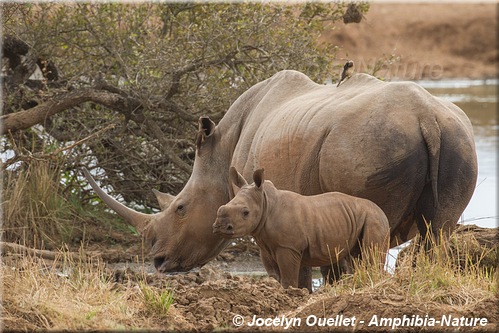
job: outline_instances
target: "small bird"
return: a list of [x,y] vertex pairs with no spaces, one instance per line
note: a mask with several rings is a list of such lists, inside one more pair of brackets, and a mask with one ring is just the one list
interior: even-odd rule
[[354,70],[354,63],[352,60],[348,60],[343,67],[340,80],[338,83],[337,87],[339,87],[339,86],[343,80],[350,78],[353,74]]

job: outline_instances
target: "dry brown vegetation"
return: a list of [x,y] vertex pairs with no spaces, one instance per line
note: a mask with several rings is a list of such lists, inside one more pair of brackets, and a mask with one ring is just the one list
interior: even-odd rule
[[[459,244],[459,249],[454,248],[450,257],[439,251],[432,260],[422,252],[408,252],[401,261],[393,275],[370,264],[358,263],[355,274],[345,277],[335,285],[323,287],[311,295],[300,289],[284,289],[273,279],[246,276],[235,276],[217,269],[207,268],[185,274],[169,276],[145,273],[139,270],[115,269],[100,259],[87,256],[83,247],[79,251],[80,259],[63,250],[55,260],[46,260],[31,256],[5,256],[1,268],[4,286],[3,305],[4,328],[14,330],[55,329],[85,330],[136,329],[206,330],[221,329],[234,329],[231,320],[236,315],[242,315],[248,323],[254,315],[263,318],[282,316],[289,318],[301,318],[304,324],[307,316],[334,317],[339,314],[364,320],[366,324],[355,327],[359,331],[375,329],[383,331],[387,328],[366,327],[372,316],[399,317],[416,315],[437,318],[444,316],[487,318],[487,326],[474,328],[494,332],[499,318],[495,309],[498,292],[497,285],[497,243],[482,247],[478,254],[477,241],[468,233],[457,233],[452,240],[452,244]],[[295,330],[308,330],[324,329],[317,326],[309,327],[303,324]],[[408,331],[419,331],[423,327],[404,327]],[[481,265],[490,260],[496,265]],[[443,327],[451,331],[456,327]]]

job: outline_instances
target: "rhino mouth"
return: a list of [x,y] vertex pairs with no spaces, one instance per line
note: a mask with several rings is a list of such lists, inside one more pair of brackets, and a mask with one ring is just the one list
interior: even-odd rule
[[217,234],[234,235],[236,233],[232,230],[222,229],[218,229],[214,230],[214,233]]
[[235,237],[235,233],[234,230],[230,230],[225,228],[220,228],[214,227],[213,229],[213,233],[221,236],[227,238],[231,238]]
[[231,238],[235,237],[235,232],[232,224],[230,223],[219,223],[217,220],[213,225],[213,233],[219,235],[220,235],[225,238]]
[[186,266],[179,263],[179,261],[175,260],[170,260],[163,256],[159,256],[154,258],[154,265],[157,271],[161,273],[182,272],[186,272],[195,267],[193,266]]
[[189,263],[183,263],[181,259],[168,259],[163,256],[159,256],[154,258],[154,265],[157,271],[157,272],[165,274],[180,273],[187,272],[195,268],[200,267],[206,264],[209,260],[204,261],[200,263],[191,264]]

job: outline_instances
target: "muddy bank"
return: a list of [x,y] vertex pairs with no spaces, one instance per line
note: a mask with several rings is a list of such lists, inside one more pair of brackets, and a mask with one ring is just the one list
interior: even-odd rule
[[[453,331],[458,328],[475,331],[495,331],[499,316],[495,310],[498,295],[493,292],[482,294],[480,301],[471,299],[465,292],[455,291],[445,285],[452,281],[441,281],[442,289],[429,299],[422,302],[416,292],[407,292],[411,285],[403,280],[406,273],[411,274],[411,265],[401,259],[401,276],[387,274],[381,278],[370,288],[359,288],[359,291],[338,289],[338,286],[323,286],[311,295],[304,289],[284,289],[273,279],[267,277],[259,259],[257,247],[246,238],[242,243],[228,248],[213,261],[202,268],[184,274],[168,275],[149,273],[146,278],[149,285],[164,289],[169,288],[175,291],[175,299],[165,327],[175,330],[193,330],[210,331],[216,329],[243,330],[284,330],[284,326],[289,325],[286,330],[307,331],[319,331],[328,330],[385,331],[397,322],[380,323],[381,318],[406,318],[407,325],[402,327],[402,331],[415,332],[423,330],[436,331]],[[466,248],[468,265],[474,264],[486,267],[491,273],[497,265],[497,229],[480,228],[474,225],[462,225],[457,230],[458,237],[451,242],[451,252],[455,259],[456,269],[465,269],[462,256],[455,248]],[[143,275],[133,267],[121,268],[110,264],[118,282],[125,285],[141,279]],[[274,325],[249,326],[256,318],[281,318]],[[479,324],[463,328],[461,317],[482,319],[483,327]],[[328,318],[331,322],[320,322],[318,318]],[[143,268],[151,273],[151,266],[146,264]],[[345,284],[352,283],[347,276]],[[284,317],[295,322],[286,322]]]
[[[495,310],[497,297],[492,291],[471,296],[472,291],[455,290],[450,281],[439,281],[442,285],[430,294],[426,291],[420,296],[417,291],[410,291],[410,276],[412,269],[407,262],[399,268],[402,272],[373,278],[373,285],[367,288],[359,282],[358,291],[351,287],[353,277],[347,277],[338,285],[321,287],[311,295],[304,289],[284,289],[274,280],[265,276],[237,275],[229,271],[241,271],[245,269],[258,269],[259,263],[254,255],[240,255],[224,265],[217,261],[198,270],[183,274],[174,275],[148,274],[146,278],[148,285],[175,291],[175,300],[165,321],[159,326],[173,330],[211,331],[216,330],[324,331],[385,331],[392,328],[398,328],[405,332],[432,331],[454,331],[458,329],[469,331],[495,331],[499,317]],[[463,233],[463,239],[469,239],[473,233],[481,238],[473,244],[482,244],[487,251],[497,251],[497,230],[466,226],[460,229]],[[128,268],[113,270],[117,282],[128,288],[144,277],[138,272]],[[406,320],[404,324],[392,321],[381,322],[382,318]],[[476,319],[474,324],[469,326],[460,318]],[[342,284],[350,286],[344,290]]]
[[497,35],[497,3],[489,3],[373,3],[361,24],[337,24],[334,30],[329,29],[321,37],[341,47],[338,55],[339,63],[344,63],[345,59],[355,60],[357,70],[371,73],[379,60],[389,60],[394,63],[383,66],[376,75],[388,79],[406,79],[410,80],[456,78],[479,79],[497,77],[498,52]]
[[[284,289],[273,279],[266,277],[237,276],[217,269],[203,268],[198,271],[176,276],[150,275],[147,279],[149,284],[163,289],[170,288],[175,291],[175,300],[165,321],[157,324],[161,327],[171,330],[191,331],[234,330],[251,331],[255,330],[334,331],[354,330],[359,331],[385,331],[397,322],[381,323],[381,318],[408,318],[403,331],[411,332],[426,331],[453,331],[458,328],[479,331],[495,331],[498,320],[497,312],[491,310],[496,308],[496,297],[492,295],[480,301],[462,305],[458,295],[449,294],[447,299],[422,302],[416,302],[409,296],[390,289],[391,282],[378,283],[380,287],[354,293],[337,294],[332,287],[323,287],[310,296],[305,289]],[[467,328],[458,323],[460,317],[471,318],[480,318],[485,325],[476,324]],[[123,272],[122,284],[134,284],[133,271]],[[257,320],[271,318],[266,324]]]
[[[138,329],[184,331],[252,331],[256,330],[293,331],[385,331],[395,327],[408,332],[429,331],[496,331],[499,316],[496,309],[497,301],[496,273],[497,261],[497,230],[465,225],[458,228],[457,237],[451,241],[453,262],[428,262],[423,258],[413,267],[411,254],[405,256],[393,275],[385,272],[360,267],[355,274],[347,276],[333,286],[323,286],[311,295],[304,289],[283,289],[277,281],[268,277],[263,271],[256,246],[247,240],[228,248],[215,260],[203,267],[187,273],[165,275],[156,273],[151,262],[123,259],[117,261],[113,255],[86,251],[82,256],[92,255],[93,261],[89,267],[75,256],[64,253],[57,261],[34,258],[26,262],[17,255],[4,253],[2,268],[7,287],[4,291],[4,329],[11,330],[59,329],[68,327],[69,320],[75,322],[72,327],[83,329]],[[167,312],[151,312],[144,301],[145,290],[153,290],[157,295],[172,294],[172,303]],[[102,291],[102,296],[88,303],[84,299]],[[480,321],[468,326],[461,318]],[[65,308],[73,309],[70,314],[58,313]],[[105,318],[107,323],[101,322],[99,318]],[[100,303],[103,297],[110,300]],[[405,319],[405,324],[395,321]]]

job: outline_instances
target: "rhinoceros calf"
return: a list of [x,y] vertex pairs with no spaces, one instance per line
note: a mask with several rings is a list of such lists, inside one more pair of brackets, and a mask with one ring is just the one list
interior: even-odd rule
[[228,238],[234,238],[252,234],[261,250],[261,257],[269,276],[276,278],[285,288],[289,286],[298,287],[299,271],[302,266],[311,267],[329,265],[336,263],[344,265],[349,255],[360,256],[362,248],[367,253],[378,253],[382,266],[389,247],[389,222],[383,211],[371,201],[336,192],[332,192],[311,196],[305,196],[289,191],[279,190],[268,180],[264,180],[263,169],[255,171],[253,175],[254,184],[248,185],[242,176],[232,167],[230,171],[231,194],[232,200],[218,209],[217,218],[213,226],[213,232]]

